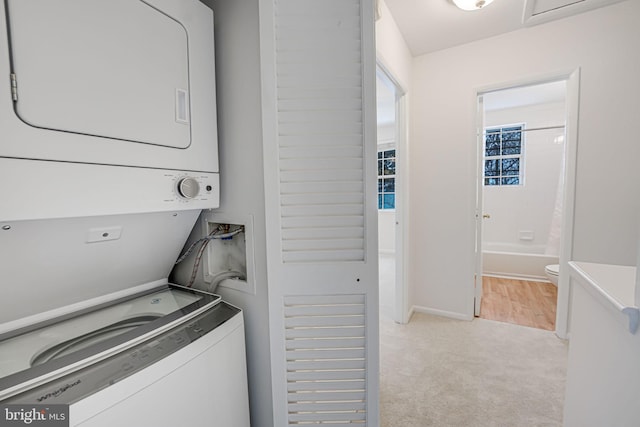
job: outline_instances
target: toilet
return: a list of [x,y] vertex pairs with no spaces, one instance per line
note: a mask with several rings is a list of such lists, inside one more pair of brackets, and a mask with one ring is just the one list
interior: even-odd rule
[[548,278],[556,287],[558,286],[559,268],[559,264],[551,264],[553,265],[549,265],[545,266],[545,273]]

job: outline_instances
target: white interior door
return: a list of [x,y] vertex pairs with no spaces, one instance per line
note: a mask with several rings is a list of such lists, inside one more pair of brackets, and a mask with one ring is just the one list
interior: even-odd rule
[[263,79],[264,173],[265,179],[272,386],[275,426],[314,424],[378,426],[378,385],[379,379],[377,215],[377,161],[375,103],[375,60],[373,2],[369,0],[262,0],[261,5],[261,47]]
[[476,237],[475,276],[474,274],[475,284],[474,316],[480,316],[482,294],[482,276],[483,272],[482,249],[482,230],[484,214],[483,213],[483,195],[484,163],[484,104],[482,95],[477,95],[476,126],[477,168],[476,213],[475,211],[476,225]]

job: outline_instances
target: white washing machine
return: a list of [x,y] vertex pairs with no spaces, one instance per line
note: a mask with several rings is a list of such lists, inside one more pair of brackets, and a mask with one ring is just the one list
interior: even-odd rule
[[173,285],[166,285],[146,292],[75,313],[5,334],[0,342],[0,404],[43,405],[69,404],[70,426],[109,426],[120,425],[146,427],[202,426],[249,427],[249,420],[242,311],[219,300],[218,296]]

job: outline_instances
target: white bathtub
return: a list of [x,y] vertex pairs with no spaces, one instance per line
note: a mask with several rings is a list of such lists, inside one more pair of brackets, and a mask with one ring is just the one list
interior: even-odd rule
[[492,243],[487,243],[483,245],[483,275],[527,280],[548,281],[544,271],[546,265],[559,263],[558,256],[548,255],[544,253],[546,247],[542,246],[507,244]]

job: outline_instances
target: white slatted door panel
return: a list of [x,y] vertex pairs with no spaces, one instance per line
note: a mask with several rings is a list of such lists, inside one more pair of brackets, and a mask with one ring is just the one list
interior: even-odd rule
[[364,163],[363,140],[362,63],[360,2],[356,0],[277,0],[275,12],[277,108],[282,258],[283,262],[344,262],[364,260]]
[[377,154],[375,132],[375,61],[373,0],[260,0],[263,89],[264,162],[269,306],[274,427],[310,425],[378,427],[378,377],[377,200]]
[[362,425],[366,422],[366,406],[367,402],[366,371],[365,297],[361,295],[341,295],[339,296],[291,296],[284,299],[288,416],[289,425],[320,424],[326,423],[333,426]]

